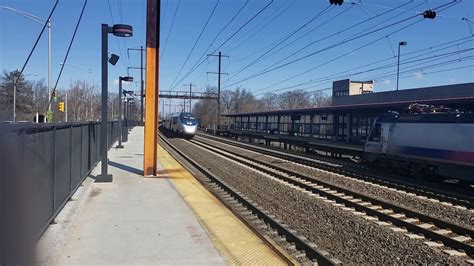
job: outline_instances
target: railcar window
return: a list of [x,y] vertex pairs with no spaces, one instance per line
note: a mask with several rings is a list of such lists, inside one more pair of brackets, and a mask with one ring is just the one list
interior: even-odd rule
[[189,120],[193,121],[196,120],[195,116],[193,114],[189,113],[183,113],[180,115],[180,119],[183,120]]
[[379,142],[380,141],[381,133],[381,124],[379,123],[377,123],[371,133],[369,137],[369,141],[375,142]]

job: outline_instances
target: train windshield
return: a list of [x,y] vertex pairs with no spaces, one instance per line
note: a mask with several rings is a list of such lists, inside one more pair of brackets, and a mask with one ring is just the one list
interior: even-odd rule
[[180,115],[180,119],[182,122],[182,123],[190,125],[196,125],[197,121],[195,115],[191,113],[181,113]]

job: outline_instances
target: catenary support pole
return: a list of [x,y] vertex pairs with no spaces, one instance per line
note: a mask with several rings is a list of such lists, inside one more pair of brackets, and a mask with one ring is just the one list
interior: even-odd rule
[[158,134],[158,129],[157,125],[158,119],[159,81],[159,48],[160,8],[161,0],[147,0],[147,13],[146,44],[146,87],[145,100],[146,108],[145,112],[144,153],[144,165],[143,163],[144,176],[156,176],[157,172],[157,156]]
[[209,74],[217,74],[218,76],[218,81],[217,102],[216,119],[217,129],[219,129],[220,125],[220,117],[221,119],[220,110],[220,102],[221,82],[221,75],[223,74],[228,75],[228,73],[222,73],[221,70],[221,61],[222,57],[229,57],[221,54],[223,53],[219,52],[217,55],[211,54],[207,56],[217,56],[218,58],[218,72],[206,72]]

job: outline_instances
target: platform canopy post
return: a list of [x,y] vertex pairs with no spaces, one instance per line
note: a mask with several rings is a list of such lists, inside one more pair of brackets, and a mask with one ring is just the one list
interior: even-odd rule
[[158,115],[159,81],[159,48],[160,10],[161,0],[147,0],[146,37],[146,83],[145,112],[144,145],[144,176],[156,176],[157,172],[157,156],[158,134]]

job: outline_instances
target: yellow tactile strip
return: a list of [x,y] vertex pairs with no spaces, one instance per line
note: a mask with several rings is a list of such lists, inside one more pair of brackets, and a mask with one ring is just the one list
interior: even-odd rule
[[158,159],[165,169],[169,178],[177,190],[194,212],[199,221],[206,229],[209,234],[211,240],[218,251],[226,260],[228,265],[286,265],[286,263],[268,246],[257,236],[213,195],[204,187],[167,152],[163,148],[159,146],[159,153]]

